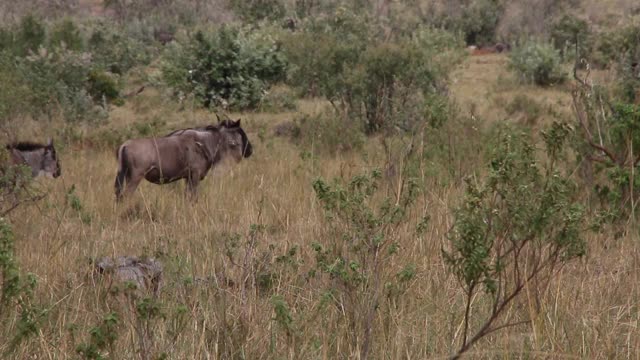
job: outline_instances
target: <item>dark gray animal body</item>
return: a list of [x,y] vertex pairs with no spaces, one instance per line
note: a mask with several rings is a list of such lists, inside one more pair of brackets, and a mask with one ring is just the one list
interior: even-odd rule
[[42,144],[27,142],[23,142],[13,143],[6,146],[10,156],[11,165],[24,165],[31,168],[32,177],[36,177],[41,175],[56,178],[61,175],[61,169],[55,148],[51,139],[46,145]]
[[203,128],[185,129],[173,132],[164,137],[129,140],[122,144],[118,150],[118,173],[115,180],[116,198],[120,199],[126,194],[131,194],[137,187],[143,178],[155,184],[166,184],[182,179],[186,180],[188,193],[195,195],[198,184],[205,177],[209,170],[225,158],[231,158],[238,162],[244,157],[249,157],[252,152],[252,146],[238,122],[231,121],[214,126],[208,126]]

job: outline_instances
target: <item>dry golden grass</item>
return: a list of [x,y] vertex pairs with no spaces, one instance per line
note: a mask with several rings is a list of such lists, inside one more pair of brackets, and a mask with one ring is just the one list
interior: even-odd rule
[[[348,177],[385,164],[386,158],[374,139],[360,152],[304,160],[298,147],[272,136],[270,130],[278,121],[290,119],[295,113],[278,114],[240,114],[254,146],[254,156],[236,166],[224,167],[201,183],[199,201],[193,205],[183,197],[183,184],[161,186],[143,183],[133,198],[115,205],[113,188],[116,166],[113,148],[99,147],[78,150],[68,146],[61,151],[63,176],[56,180],[39,179],[37,183],[48,191],[48,197],[36,206],[23,207],[10,216],[16,236],[17,257],[23,271],[33,272],[39,280],[35,298],[49,310],[36,335],[19,346],[9,359],[53,359],[78,358],[75,346],[88,340],[90,331],[109,311],[119,313],[118,341],[109,354],[112,359],[146,358],[140,348],[139,324],[128,302],[122,295],[113,295],[91,277],[91,260],[101,256],[146,255],[159,257],[165,264],[165,284],[159,298],[165,318],[153,321],[151,353],[166,352],[171,359],[243,358],[248,359],[311,359],[358,358],[362,340],[348,322],[348,299],[339,297],[323,306],[322,299],[331,284],[327,279],[307,277],[315,262],[311,243],[324,241],[328,226],[310,184],[317,177]],[[514,320],[534,315],[533,324],[502,330],[480,342],[470,353],[468,358],[539,358],[640,359],[640,252],[635,227],[630,226],[627,235],[615,239],[612,232],[587,235],[588,256],[564,268],[537,301],[533,293],[513,305],[507,315]],[[397,359],[446,358],[460,346],[464,296],[439,255],[452,221],[451,208],[460,202],[462,185],[445,185],[428,175],[422,175],[422,193],[399,232],[400,252],[385,271],[392,273],[405,264],[414,263],[418,272],[404,293],[378,310],[374,323],[372,358]],[[471,58],[455,76],[454,94],[463,107],[475,102],[475,112],[483,119],[503,119],[493,97],[512,98],[518,91],[565,108],[568,95],[560,89],[513,88],[500,90],[496,79],[506,75],[502,55]],[[169,128],[199,124],[208,119],[207,113],[179,110],[151,91],[122,108],[113,110],[111,128],[163,116]],[[273,294],[281,295],[291,310],[293,329],[290,335],[274,319]],[[262,290],[251,281],[242,286],[244,277],[269,271],[273,275],[270,289]],[[80,212],[67,206],[66,194],[73,185],[83,207]],[[248,245],[250,224],[264,224],[265,230],[256,237],[255,249]],[[417,236],[413,228],[426,213],[432,218],[426,232]],[[296,246],[295,268],[275,260]],[[0,338],[9,339],[15,332],[15,315],[0,331]],[[317,102],[303,102],[300,111],[315,112],[324,105]],[[176,325],[180,305],[187,307],[184,327]],[[234,233],[239,235],[234,257],[226,256]],[[478,296],[471,310],[480,313],[486,303]],[[45,135],[49,129],[28,128],[22,135],[32,131]],[[6,351],[6,342],[1,340],[0,352]],[[209,280],[189,285],[194,278]],[[88,133],[105,130],[87,128]]]

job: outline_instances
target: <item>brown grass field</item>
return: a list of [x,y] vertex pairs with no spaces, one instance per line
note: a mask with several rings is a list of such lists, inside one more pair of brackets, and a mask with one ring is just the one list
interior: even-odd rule
[[[134,197],[116,206],[113,188],[116,166],[113,147],[61,145],[62,177],[56,180],[37,179],[49,196],[37,204],[26,206],[11,214],[20,269],[35,274],[38,283],[34,298],[47,309],[36,335],[21,343],[9,359],[56,359],[79,358],[76,349],[110,311],[119,314],[116,344],[104,351],[112,359],[158,358],[163,352],[170,359],[358,359],[363,341],[347,320],[349,300],[326,297],[329,279],[307,277],[315,262],[312,245],[331,233],[311,186],[315,178],[349,177],[386,164],[378,140],[370,139],[361,152],[303,157],[298,147],[272,135],[272,127],[296,113],[273,114],[249,113],[231,115],[240,116],[254,146],[254,156],[234,166],[225,166],[208,176],[200,186],[199,199],[194,205],[185,200],[183,184],[158,186],[143,182]],[[630,224],[625,235],[617,239],[612,232],[587,234],[587,256],[562,268],[547,289],[538,294],[527,293],[507,311],[510,320],[533,316],[531,323],[498,331],[479,342],[466,356],[475,359],[579,359],[640,359],[640,247],[635,224]],[[389,266],[390,275],[409,262],[416,264],[416,274],[402,294],[377,311],[374,323],[372,354],[379,359],[446,359],[460,346],[465,297],[440,255],[453,219],[451,209],[460,203],[463,185],[443,182],[423,172],[421,195],[396,234],[401,249]],[[521,93],[570,117],[570,97],[565,89],[535,89],[516,85],[506,69],[504,55],[470,57],[452,76],[452,93],[465,112],[483,119],[506,119],[503,105]],[[158,297],[162,316],[145,323],[136,319],[130,299],[108,292],[107,285],[91,276],[93,258],[120,255],[155,256],[165,263],[164,285]],[[108,128],[84,129],[85,135],[100,136],[119,127],[160,118],[166,122],[161,131],[209,121],[206,112],[179,110],[150,89],[123,107],[113,110]],[[291,312],[291,328],[285,329],[277,319],[273,295],[281,295]],[[38,128],[27,122],[19,132],[44,136],[55,127]],[[298,111],[312,113],[324,106],[317,101],[301,101]],[[413,228],[425,214],[431,218],[426,233],[417,236]],[[7,339],[16,334],[18,318],[12,317],[0,337]],[[82,210],[68,207],[67,193],[73,185]],[[256,283],[257,274],[270,273],[270,288],[264,292]],[[291,263],[276,260],[296,247]],[[263,225],[264,231],[250,235],[251,224]],[[483,301],[480,295],[471,307],[481,312]],[[545,111],[537,123],[544,124],[550,113]],[[389,180],[385,191],[392,191],[393,181]]]

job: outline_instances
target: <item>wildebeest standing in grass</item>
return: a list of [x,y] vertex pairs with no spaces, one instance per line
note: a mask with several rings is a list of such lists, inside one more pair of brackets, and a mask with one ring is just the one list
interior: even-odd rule
[[252,153],[252,147],[245,133],[241,127],[240,121],[225,120],[216,126],[209,126],[201,128],[179,130],[171,133],[164,137],[128,140],[118,148],[118,172],[115,180],[116,200],[120,199],[125,195],[132,194],[143,178],[155,184],[166,184],[182,179],[186,180],[186,191],[194,197],[199,182],[205,177],[209,170],[225,158],[231,158],[238,162],[244,157],[249,157]]
[[5,147],[9,153],[11,165],[24,165],[31,168],[32,177],[43,176],[58,178],[61,174],[61,168],[53,142],[50,138],[46,144],[42,144],[29,142],[23,142],[11,143]]

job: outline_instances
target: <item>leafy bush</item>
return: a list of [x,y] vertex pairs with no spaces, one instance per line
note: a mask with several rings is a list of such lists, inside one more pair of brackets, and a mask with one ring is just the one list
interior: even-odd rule
[[377,196],[385,192],[381,188],[382,171],[375,170],[370,173],[355,176],[350,179],[337,179],[330,183],[321,178],[314,181],[313,186],[317,198],[323,207],[328,225],[318,236],[319,242],[313,244],[316,266],[309,274],[328,292],[335,294],[336,301],[340,302],[338,308],[346,309],[345,314],[349,328],[347,332],[351,335],[345,340],[354,348],[359,348],[361,358],[366,359],[371,354],[377,354],[373,333],[383,324],[375,319],[390,316],[380,310],[392,304],[393,298],[401,295],[407,284],[415,275],[415,264],[403,263],[399,254],[406,250],[402,247],[398,229],[407,224],[407,216],[420,190],[410,173],[403,174],[408,178],[398,189],[396,196]]
[[228,106],[239,109],[246,108],[254,108],[258,106],[266,91],[271,85],[284,77],[286,66],[285,58],[275,41],[268,34],[241,28],[224,26],[210,34],[199,30],[187,43],[172,43],[163,57],[162,71],[165,82],[177,91],[194,94],[205,107],[216,106]]
[[23,18],[20,24],[14,45],[15,53],[21,56],[27,55],[28,53],[37,51],[40,46],[44,45],[46,38],[46,31],[43,24],[33,16],[30,15]]
[[579,57],[589,56],[591,43],[591,35],[589,25],[586,21],[571,15],[566,14],[553,24],[550,33],[550,37],[553,44],[560,53],[563,59],[567,60],[575,58],[575,48],[578,44]]
[[94,65],[115,74],[123,74],[135,66],[147,64],[151,61],[151,52],[149,46],[144,43],[140,40],[122,31],[116,30],[109,26],[103,24],[96,27],[91,34],[88,41],[88,51],[91,52]]
[[8,120],[18,116],[24,114],[28,108],[29,89],[25,85],[20,76],[16,71],[13,56],[5,52],[0,52],[0,83],[3,85],[0,88],[0,124],[4,124]]
[[119,87],[116,80],[106,72],[94,69],[89,72],[88,77],[88,91],[89,93],[95,101],[100,101],[104,98],[107,100],[112,101],[120,97]]
[[460,20],[459,18],[455,27],[463,33],[466,43],[472,45],[482,45],[495,43],[496,31],[500,18],[503,13],[503,8],[500,1],[496,0],[479,0],[473,2],[463,10]]
[[595,47],[591,58],[594,65],[604,67],[610,67],[621,62],[630,63],[640,60],[640,25],[629,25],[623,28],[601,33],[596,39]]
[[50,35],[49,42],[52,46],[64,46],[68,49],[76,51],[81,51],[84,47],[84,41],[80,32],[80,31],[73,21],[69,19],[66,19],[55,25],[52,30]]
[[231,0],[231,6],[235,13],[242,17],[247,22],[254,22],[266,19],[271,20],[277,20],[282,18],[285,14],[285,7],[282,0]]
[[77,121],[87,119],[97,119],[101,118],[94,107],[94,103],[87,89],[89,74],[91,70],[91,56],[87,53],[77,53],[64,48],[49,50],[41,48],[37,53],[20,59],[17,68],[23,80],[29,88],[31,109],[32,115],[36,117],[44,115],[52,116],[59,110],[67,121]]
[[401,38],[393,42],[382,41],[373,36],[370,27],[354,26],[367,18],[341,14],[346,20],[337,24],[330,22],[317,22],[309,24],[306,31],[292,34],[283,41],[290,64],[289,83],[307,94],[324,96],[345,116],[361,122],[368,134],[396,125],[404,127],[417,119],[423,107],[423,97],[440,91],[451,68],[461,60],[461,40],[446,31],[431,29],[421,29],[415,32],[412,37]]
[[[498,142],[492,149],[486,177],[482,180],[469,178],[463,203],[455,212],[455,220],[451,231],[448,236],[451,246],[443,252],[444,259],[459,281],[465,295],[466,309],[460,350],[453,358],[457,359],[481,338],[502,328],[530,322],[532,314],[525,312],[523,321],[517,314],[509,316],[511,305],[525,293],[536,294],[538,289],[544,289],[562,264],[585,254],[586,244],[583,235],[585,228],[585,209],[574,200],[578,188],[558,166],[558,160],[564,152],[570,133],[570,128],[565,124],[556,123],[543,135],[549,161],[538,161],[531,139],[527,135],[508,129],[501,129],[498,135]],[[486,296],[487,306],[475,306],[472,313],[471,302],[477,302],[481,292]],[[484,319],[479,324],[474,318]]]
[[566,73],[563,72],[561,57],[558,51],[552,46],[548,44],[533,41],[529,41],[515,48],[509,56],[510,60],[510,68],[515,71],[521,81],[542,86],[547,86],[561,83],[566,80]]
[[577,135],[576,150],[578,154],[578,160],[588,160],[581,163],[583,169],[582,173],[587,186],[593,187],[599,201],[598,206],[612,215],[610,219],[617,220],[623,219],[625,215],[633,214],[635,205],[639,199],[637,195],[640,191],[640,177],[636,176],[640,162],[640,157],[634,154],[635,150],[640,144],[640,105],[625,101],[624,97],[613,97],[607,90],[600,86],[592,86],[584,81],[573,94],[573,104],[575,108]]

